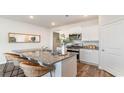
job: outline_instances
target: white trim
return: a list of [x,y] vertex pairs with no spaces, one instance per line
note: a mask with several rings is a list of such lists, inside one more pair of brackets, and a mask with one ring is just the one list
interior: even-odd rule
[[93,63],[80,60],[80,63],[85,63],[91,65],[98,66],[98,64]]

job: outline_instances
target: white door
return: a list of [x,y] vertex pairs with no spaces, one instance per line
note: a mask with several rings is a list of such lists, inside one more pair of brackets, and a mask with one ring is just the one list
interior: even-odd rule
[[124,21],[120,21],[115,23],[114,23],[104,26],[100,29],[100,66],[103,70],[104,69],[109,72],[116,76],[124,76]]

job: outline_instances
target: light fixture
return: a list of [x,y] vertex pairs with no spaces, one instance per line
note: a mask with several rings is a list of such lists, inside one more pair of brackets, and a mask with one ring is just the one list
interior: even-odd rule
[[51,22],[51,25],[54,26],[55,26],[55,22]]
[[29,16],[30,19],[34,19],[34,16]]

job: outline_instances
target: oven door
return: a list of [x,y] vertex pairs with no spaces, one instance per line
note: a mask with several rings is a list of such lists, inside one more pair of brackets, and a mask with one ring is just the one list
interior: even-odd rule
[[72,49],[67,49],[67,52],[72,52],[77,53],[77,58],[78,62],[80,59],[79,56],[80,58],[79,53],[80,53],[79,50],[73,50],[75,49],[70,50]]

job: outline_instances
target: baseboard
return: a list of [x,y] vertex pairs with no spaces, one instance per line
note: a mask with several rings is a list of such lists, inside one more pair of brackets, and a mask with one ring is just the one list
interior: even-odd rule
[[113,70],[112,68],[108,67],[99,66],[99,69],[103,70],[111,74],[115,77],[122,77],[119,72],[120,71]]
[[94,63],[83,61],[80,60],[80,63],[83,63],[91,65],[97,66],[99,65]]

